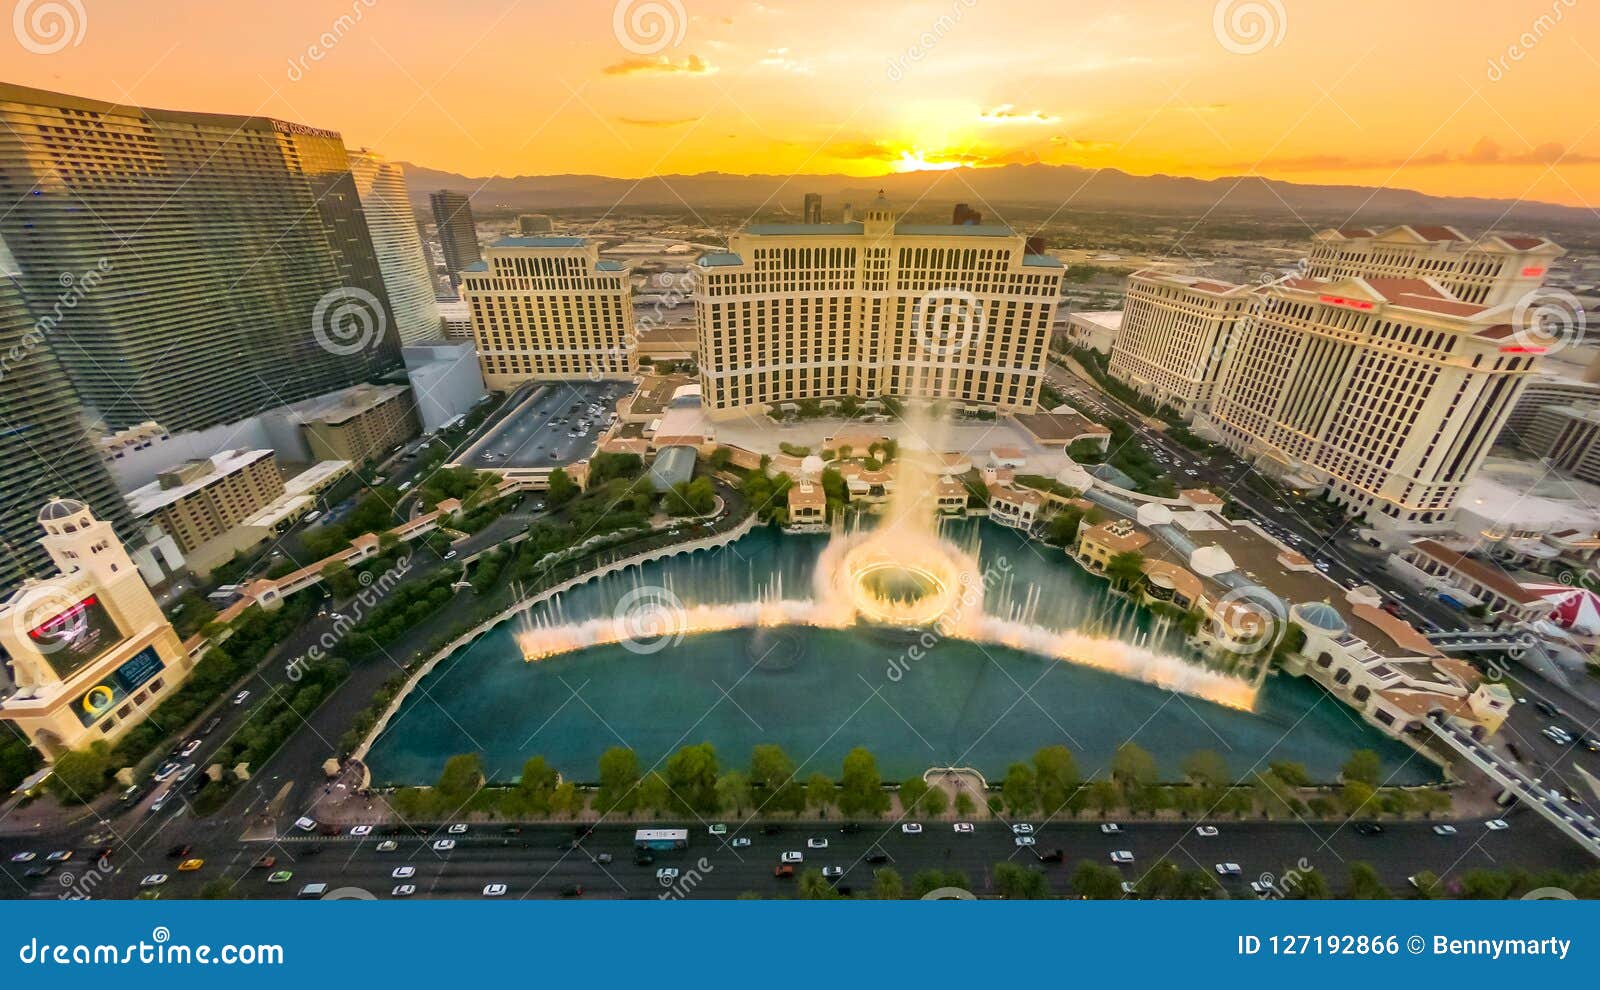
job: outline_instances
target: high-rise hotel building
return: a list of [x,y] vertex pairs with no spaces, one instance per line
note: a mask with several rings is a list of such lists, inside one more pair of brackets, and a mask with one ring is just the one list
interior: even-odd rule
[[1542,284],[1552,262],[1565,251],[1543,237],[1488,234],[1474,240],[1450,226],[1400,225],[1382,231],[1353,227],[1324,230],[1313,236],[1307,274],[1314,278],[1380,277],[1430,279],[1461,302],[1492,306],[1514,301]]
[[1025,238],[1004,226],[901,224],[881,193],[860,221],[828,224],[752,225],[732,237],[727,251],[702,255],[694,265],[703,399],[712,416],[811,399],[896,397],[937,399],[1009,410],[1031,410],[1037,403],[1049,333],[1065,269],[1053,257],[1027,253]]
[[[343,142],[337,133],[268,118],[152,110],[0,83],[0,234],[20,269],[25,300],[36,318],[51,320],[48,343],[83,400],[114,429],[155,419],[172,431],[198,429],[242,420],[264,409],[354,384],[400,363],[385,288]],[[369,300],[370,324],[389,329],[349,346],[329,347],[315,325],[329,295]]]
[[486,258],[462,272],[462,294],[471,311],[473,333],[486,386],[494,390],[511,389],[529,380],[625,377],[634,373],[634,323],[629,268],[617,262],[599,259],[599,245],[580,237],[507,237],[490,246]]
[[1110,352],[1109,373],[1158,405],[1169,406],[1186,419],[1205,408],[1213,398],[1228,348],[1241,322],[1250,314],[1255,299],[1249,287],[1194,276],[1141,270],[1128,279],[1121,327]]
[[395,328],[402,346],[442,339],[442,320],[435,298],[432,267],[426,256],[401,167],[366,149],[351,151],[350,164],[395,320]]
[[482,261],[473,212],[468,195],[452,190],[440,190],[430,194],[430,204],[447,273],[452,284],[460,288],[462,272]]
[[1409,528],[1447,521],[1466,483],[1479,467],[1530,376],[1537,354],[1518,340],[1509,303],[1493,307],[1460,301],[1428,279],[1373,277],[1362,278],[1296,279],[1262,290],[1259,310],[1237,331],[1209,417],[1229,448],[1293,482],[1323,487],[1332,499],[1371,520]]

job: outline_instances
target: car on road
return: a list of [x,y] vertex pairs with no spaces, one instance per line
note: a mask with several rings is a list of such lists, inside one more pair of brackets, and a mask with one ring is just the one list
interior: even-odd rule
[[408,897],[413,895],[417,887],[413,884],[401,884],[393,887],[391,893],[391,897]]
[[1501,831],[1509,829],[1509,823],[1502,819],[1496,819],[1485,822],[1486,828],[1492,831]]
[[271,855],[262,855],[253,863],[253,867],[259,869],[270,869],[274,867],[277,861],[275,856]]
[[408,879],[416,876],[416,867],[407,865],[397,867],[392,870],[391,875],[391,879]]
[[180,769],[182,765],[172,760],[168,760],[159,765],[153,775],[153,780],[157,782],[163,782],[170,778]]
[[1249,888],[1258,899],[1265,899],[1271,896],[1272,890],[1271,886],[1259,880],[1252,880],[1249,885]]
[[676,881],[680,875],[680,870],[675,867],[662,867],[657,869],[656,874],[657,880],[669,883]]
[[843,868],[838,866],[825,866],[822,870],[822,876],[827,879],[836,879],[841,877],[845,874]]
[[727,835],[728,828],[725,823],[715,823],[708,826],[708,834],[715,836]]
[[790,864],[782,864],[774,867],[773,876],[779,879],[787,879],[794,877],[794,866]]
[[565,898],[580,897],[584,894],[584,886],[575,884],[564,887],[560,892],[560,896]]
[[37,856],[36,852],[27,851],[15,853],[10,857],[10,861],[16,863],[24,863],[33,861]]
[[179,752],[180,756],[186,758],[192,755],[202,744],[202,740],[198,738],[189,741]]
[[812,837],[807,840],[807,847],[811,849],[827,849],[829,845],[828,839],[820,837]]
[[192,775],[197,768],[196,765],[191,763],[184,766],[180,769],[174,778],[174,783],[183,783]]
[[487,897],[497,897],[504,896],[508,890],[508,886],[503,883],[491,883],[484,886],[482,890],[482,896]]
[[206,722],[200,731],[202,736],[207,736],[213,732],[216,728],[220,726],[222,719],[220,716],[214,716]]
[[1132,864],[1134,861],[1134,857],[1131,851],[1123,850],[1119,850],[1111,853],[1110,858],[1114,864],[1123,865]]
[[595,858],[595,863],[602,865],[607,865],[613,863],[613,855],[608,852],[600,852]]
[[251,693],[249,690],[242,690],[237,694],[235,695],[232,701],[232,705],[241,705],[250,697]]
[[177,868],[181,872],[193,872],[197,871],[203,867],[205,861],[200,858],[193,858],[182,861]]
[[191,844],[180,844],[170,848],[167,852],[167,858],[176,859],[183,859],[188,857],[192,849]]
[[314,831],[317,826],[316,821],[308,817],[300,817],[295,821],[294,826],[297,830],[308,832]]
[[456,845],[455,839],[437,839],[432,845],[432,849],[437,852],[449,851],[454,849]]
[[1016,823],[1011,826],[1011,830],[1014,835],[1031,835],[1034,831],[1034,827],[1028,823]]
[[1238,877],[1243,873],[1240,864],[1229,862],[1215,864],[1215,871],[1219,876],[1230,877]]
[[914,835],[920,835],[923,831],[923,826],[919,823],[902,823],[901,830],[903,834]]
[[266,882],[269,884],[281,884],[289,882],[293,878],[293,873],[288,870],[280,870],[274,872],[269,875]]
[[956,822],[953,826],[953,831],[958,834],[970,834],[975,832],[975,828],[973,824],[969,822]]
[[1443,836],[1452,836],[1456,834],[1458,830],[1455,826],[1447,824],[1438,824],[1433,827],[1433,831],[1436,835]]
[[1048,850],[1034,850],[1036,858],[1042,862],[1063,862],[1065,858],[1065,850],[1058,848]]
[[349,835],[357,837],[363,837],[372,834],[373,830],[373,826],[369,825],[355,825],[350,828]]
[[1355,829],[1358,834],[1366,836],[1374,836],[1383,834],[1384,830],[1383,826],[1375,822],[1360,822],[1355,825]]
[[780,824],[772,823],[761,826],[761,834],[766,835],[773,835],[780,834],[783,829]]
[[750,837],[744,836],[739,836],[732,840],[731,845],[736,848],[746,848],[752,846],[752,841]]
[[1014,844],[1019,847],[1026,847],[1035,845],[1036,841],[1035,837],[1031,835],[1018,835],[1014,836]]
[[798,864],[803,862],[804,856],[802,852],[798,851],[784,851],[780,857],[781,863],[794,864]]
[[1101,823],[1100,829],[1101,833],[1109,835],[1119,834],[1123,831],[1118,823]]
[[450,825],[447,830],[448,834],[453,835],[459,835],[468,833],[469,826],[464,823],[456,823]]
[[379,852],[392,852],[398,850],[398,843],[394,840],[385,840],[377,845],[376,850]]
[[1219,833],[1218,827],[1207,825],[1196,826],[1195,832],[1198,836],[1205,837],[1216,837]]
[[166,883],[169,878],[168,874],[162,873],[155,873],[146,876],[141,880],[139,886],[145,889],[158,887]]
[[888,862],[889,858],[886,852],[875,847],[868,852],[864,858],[865,862],[872,864],[879,864]]

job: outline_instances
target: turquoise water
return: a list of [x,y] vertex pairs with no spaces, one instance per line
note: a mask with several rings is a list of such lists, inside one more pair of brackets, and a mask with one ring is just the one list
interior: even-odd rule
[[[1365,724],[1308,680],[1270,678],[1254,713],[1237,711],[1101,672],[1010,650],[948,640],[909,660],[905,634],[864,628],[846,631],[799,628],[733,631],[690,636],[655,653],[639,654],[619,645],[598,647],[536,663],[523,661],[506,624],[444,661],[417,687],[368,756],[376,783],[431,783],[451,754],[479,751],[492,778],[513,779],[529,756],[542,755],[572,780],[593,780],[599,755],[615,744],[633,747],[647,766],[684,744],[710,741],[727,765],[744,765],[754,744],[776,742],[809,772],[837,773],[847,750],[862,744],[873,751],[886,778],[899,779],[933,765],[971,765],[997,781],[1011,762],[1053,743],[1072,749],[1086,775],[1104,767],[1117,746],[1130,738],[1154,754],[1166,775],[1175,778],[1184,755],[1199,749],[1217,750],[1241,778],[1270,760],[1302,761],[1318,779],[1332,780],[1352,748],[1375,748],[1402,784],[1437,780],[1437,770]],[[555,620],[606,614],[626,591],[642,584],[665,584],[687,603],[744,600],[765,593],[808,597],[815,556],[826,537],[788,537],[762,530],[721,551],[668,561],[590,585],[540,610]],[[1175,647],[1176,635],[1112,596],[1058,552],[1030,545],[1008,530],[984,524],[952,532],[958,540],[981,539],[980,561],[994,577],[985,608],[998,614],[1029,607],[1045,625],[1101,628]]]

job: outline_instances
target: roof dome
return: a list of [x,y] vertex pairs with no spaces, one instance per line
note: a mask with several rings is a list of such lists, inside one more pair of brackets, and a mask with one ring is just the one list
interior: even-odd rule
[[1303,623],[1326,633],[1341,634],[1348,631],[1348,624],[1340,613],[1332,606],[1325,602],[1318,601],[1297,605],[1294,610],[1298,619]]
[[37,518],[40,522],[51,521],[69,518],[79,513],[86,511],[86,506],[81,502],[74,499],[53,498],[42,507]]

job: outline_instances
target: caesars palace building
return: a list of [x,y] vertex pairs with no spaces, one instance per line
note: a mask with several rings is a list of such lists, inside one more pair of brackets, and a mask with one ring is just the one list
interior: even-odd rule
[[42,507],[38,519],[45,534],[40,542],[58,570],[53,576],[27,581],[0,605],[0,648],[9,669],[0,669],[0,720],[10,721],[50,761],[68,750],[119,737],[175,691],[192,669],[192,662],[109,523],[96,518],[81,501],[56,498]]
[[881,193],[858,222],[752,225],[731,237],[728,251],[705,254],[695,262],[701,376],[705,407],[714,418],[807,400],[925,398],[1007,411],[1033,409],[1040,389],[1051,327],[1065,269],[1057,259],[1028,251],[1026,239],[1004,225],[901,224]]

